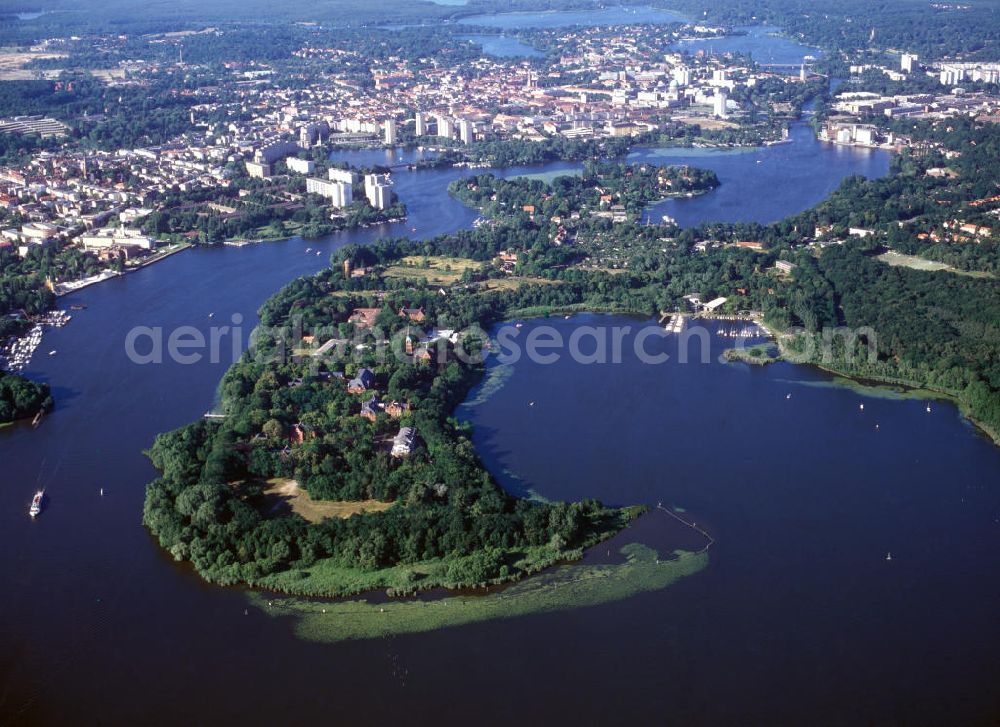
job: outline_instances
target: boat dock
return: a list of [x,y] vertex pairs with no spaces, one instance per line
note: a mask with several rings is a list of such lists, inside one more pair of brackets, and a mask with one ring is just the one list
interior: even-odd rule
[[665,330],[669,333],[679,334],[683,332],[686,327],[686,315],[678,313],[671,316],[665,325]]
[[719,324],[716,330],[717,335],[730,338],[774,338],[773,334],[767,326],[762,322],[762,314],[758,312],[748,311],[735,314],[717,314],[709,312],[694,313],[692,317],[707,321],[715,321]]
[[44,331],[48,328],[61,327],[70,321],[72,317],[64,310],[53,310],[40,315],[31,317],[33,326],[27,333],[19,337],[13,337],[5,344],[0,340],[0,368],[12,373],[20,373],[27,367],[31,359],[41,342]]

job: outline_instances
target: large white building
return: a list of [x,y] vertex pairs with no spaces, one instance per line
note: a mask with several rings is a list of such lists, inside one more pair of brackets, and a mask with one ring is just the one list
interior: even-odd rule
[[373,208],[378,209],[385,209],[391,206],[391,186],[387,175],[367,174],[364,180],[366,197]]
[[392,194],[390,185],[380,184],[373,187],[368,194],[368,198],[373,208],[381,210],[386,209],[392,205],[391,196]]
[[462,142],[466,144],[471,144],[474,140],[474,127],[472,122],[468,120],[463,119],[460,120],[458,125],[459,129],[459,137]]
[[383,129],[384,127],[384,143],[388,145],[395,145],[397,142],[397,134],[396,123],[393,119],[389,119],[384,122]]
[[247,161],[245,163],[246,171],[251,178],[267,178],[272,176],[272,168],[270,164],[265,162]]
[[713,111],[715,116],[719,118],[726,118],[727,114],[727,96],[724,90],[718,88],[713,98]]
[[155,248],[155,240],[142,234],[140,230],[120,228],[104,228],[91,234],[79,236],[79,241],[85,249],[95,249],[108,248],[113,246],[126,247],[136,247],[147,250]]
[[300,159],[295,157],[290,157],[285,161],[290,171],[303,174],[311,174],[315,169],[315,163],[311,160]]
[[414,135],[418,137],[427,135],[428,131],[428,126],[426,116],[421,112],[416,112],[414,121],[415,121]]
[[962,82],[965,76],[964,68],[951,66],[943,66],[941,69],[939,79],[940,83],[944,85],[955,85]]
[[918,59],[917,55],[907,53],[901,54],[900,63],[901,72],[911,72],[914,70],[914,66]]
[[43,243],[55,237],[59,232],[58,227],[52,224],[41,222],[28,222],[22,225],[20,233],[21,237],[26,240],[38,243]]
[[436,115],[437,131],[436,136],[452,139],[454,135],[453,125],[451,119],[443,115]]
[[319,178],[309,177],[306,181],[306,188],[308,193],[318,194],[330,200],[331,205],[335,207],[344,207],[352,203],[353,199],[353,184],[345,182],[324,180]]
[[254,155],[254,162],[271,164],[285,157],[298,152],[300,148],[297,143],[290,141],[277,141],[257,149]]
[[350,184],[356,184],[359,180],[359,176],[355,171],[336,168],[330,168],[328,171],[328,178],[332,181]]

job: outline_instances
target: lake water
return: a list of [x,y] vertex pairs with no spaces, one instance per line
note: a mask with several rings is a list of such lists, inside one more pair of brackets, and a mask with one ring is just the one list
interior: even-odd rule
[[[856,393],[827,386],[824,374],[788,366],[582,367],[519,365],[502,391],[471,411],[477,445],[491,467],[508,469],[551,497],[599,496],[615,503],[664,501],[684,507],[720,539],[707,570],[667,590],[596,608],[471,626],[418,636],[325,646],[299,641],[288,624],[250,609],[242,590],[213,588],[163,554],[140,524],[144,486],[156,473],[141,453],[159,432],[185,424],[207,411],[228,362],[139,366],[126,359],[123,342],[133,326],[209,328],[241,316],[246,334],[261,303],[290,279],[319,270],[335,247],[388,234],[432,235],[469,226],[477,214],[446,196],[447,184],[469,170],[395,172],[396,191],[411,209],[408,222],[307,241],[297,239],[235,249],[197,249],[62,299],[60,305],[87,304],[66,327],[49,333],[29,368],[31,378],[52,383],[58,407],[36,430],[21,426],[0,433],[0,722],[46,724],[74,719],[114,724],[221,723],[325,719],[378,725],[441,712],[442,703],[481,722],[663,723],[664,714],[683,724],[742,723],[975,722],[997,713],[997,646],[997,452],[950,408],[871,399],[858,417]],[[788,181],[808,172],[834,186],[845,173],[877,173],[869,157],[853,157],[795,134],[795,143],[742,154],[699,155],[730,176],[713,195],[677,204],[704,206],[671,213],[693,224],[723,213],[742,220],[796,212],[815,201],[816,190],[769,175],[780,160]],[[380,151],[339,154],[355,164],[402,163],[418,154]],[[741,208],[708,204],[730,184],[747,184]],[[31,493],[41,485],[50,496],[37,523],[25,516]],[[572,170],[573,164],[504,170],[505,175]],[[556,324],[568,328],[606,319],[579,316]]]
[[[718,38],[681,41],[676,44],[676,48],[692,53],[702,52],[719,55],[729,53],[738,53],[752,56],[758,64],[800,64],[807,55],[817,57],[822,54],[818,48],[807,46],[778,35],[779,28],[763,26],[747,26],[737,28],[743,35],[730,35]],[[798,73],[797,68],[790,72]]]
[[[729,222],[771,222],[801,211],[819,202],[838,186],[844,177],[859,174],[873,179],[888,173],[890,155],[886,151],[838,146],[818,141],[807,123],[792,124],[788,143],[748,149],[654,148],[634,150],[628,157],[628,162],[646,162],[659,165],[682,164],[713,169],[722,185],[708,194],[688,199],[672,199],[650,206],[645,217],[658,223],[664,214],[674,217],[683,228],[714,221]],[[409,206],[408,222],[384,227],[392,233],[427,237],[469,225],[478,215],[474,210],[458,205],[447,196],[447,186],[456,179],[490,171],[485,169],[446,169],[417,172],[398,170],[393,175],[395,193]],[[423,157],[419,152],[398,149],[385,151],[347,151],[336,153],[333,158],[359,166],[408,164]],[[554,162],[546,165],[515,167],[491,171],[499,176],[539,175],[546,179],[579,170],[582,165],[569,162]]]
[[[817,140],[811,128],[805,122],[791,125],[788,143],[749,149],[637,149],[628,156],[629,162],[647,162],[660,165],[686,164],[714,170],[722,184],[712,193],[688,199],[671,199],[648,207],[646,218],[658,223],[663,215],[671,215],[683,228],[709,221],[732,222],[742,221],[773,222],[818,203],[837,187],[844,177],[857,174],[872,178],[883,176],[888,172],[890,155],[884,151],[834,145]],[[824,168],[822,174],[817,173],[821,164]],[[754,204],[748,207],[747,200],[754,200]]]
[[631,8],[609,7],[596,10],[517,12],[467,16],[459,19],[458,23],[505,29],[530,28],[553,28],[577,25],[590,26],[604,26],[629,24],[685,22],[686,18],[678,13],[647,7]]
[[[819,49],[801,44],[776,34],[777,29],[759,26],[738,28],[745,35],[730,35],[718,38],[679,41],[674,48],[688,52],[722,55],[728,53],[749,55],[762,65],[775,64],[775,70],[796,75],[799,71],[798,65],[808,56],[818,57],[821,53]],[[543,57],[544,53],[515,38],[503,35],[469,34],[460,37],[480,44],[485,53],[497,57]]]
[[482,35],[472,34],[460,36],[464,39],[472,41],[480,45],[486,54],[497,57],[543,57],[544,53],[514,38],[502,35]]
[[[547,621],[555,636],[575,632],[585,644],[563,653],[559,675],[587,697],[563,702],[567,717],[624,724],[657,724],[666,713],[677,724],[985,724],[998,713],[1000,581],[994,577],[1000,561],[1000,450],[972,431],[953,406],[880,398],[831,385],[829,375],[784,363],[763,367],[678,362],[675,336],[648,351],[670,353],[671,361],[661,365],[641,364],[627,337],[621,365],[580,365],[565,357],[548,366],[520,360],[501,389],[477,406],[463,406],[459,414],[473,423],[475,444],[492,470],[551,499],[587,496],[618,504],[644,503],[680,506],[718,539],[707,570],[663,591],[593,611]],[[526,322],[520,341],[537,325],[554,326],[565,338],[578,327],[643,326],[650,321],[581,314],[570,319]],[[551,658],[532,650],[541,664],[529,668],[543,685]],[[713,357],[732,344],[732,339],[714,338]]]

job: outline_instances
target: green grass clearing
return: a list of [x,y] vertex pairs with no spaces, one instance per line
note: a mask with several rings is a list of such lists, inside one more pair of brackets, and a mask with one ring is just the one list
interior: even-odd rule
[[916,256],[890,251],[877,256],[877,259],[891,266],[901,266],[916,270],[933,272],[942,271],[979,278],[993,278],[992,274],[981,271],[968,271],[960,270],[948,264],[930,260]]
[[465,270],[470,269],[477,271],[483,267],[483,263],[469,259],[463,258],[443,256],[408,256],[401,259],[400,264],[391,266],[385,270],[384,277],[411,281],[426,279],[430,285],[441,286],[451,285],[460,280]]
[[382,512],[391,507],[394,503],[375,500],[349,501],[313,500],[307,491],[301,488],[295,480],[278,478],[267,480],[268,486],[262,494],[273,507],[281,506],[289,509],[294,513],[311,523],[317,523],[330,518],[347,518],[356,514]]
[[490,279],[477,284],[477,289],[481,291],[495,291],[516,290],[526,285],[555,285],[560,284],[560,281],[555,281],[544,278],[524,276],[513,276],[513,277]]

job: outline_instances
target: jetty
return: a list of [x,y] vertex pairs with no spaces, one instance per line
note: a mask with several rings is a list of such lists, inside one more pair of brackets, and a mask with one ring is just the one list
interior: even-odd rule
[[706,538],[706,544],[696,553],[705,553],[715,542],[714,538],[705,530],[694,522],[681,517],[668,508],[664,507],[662,503],[658,503],[656,507],[665,513]]

